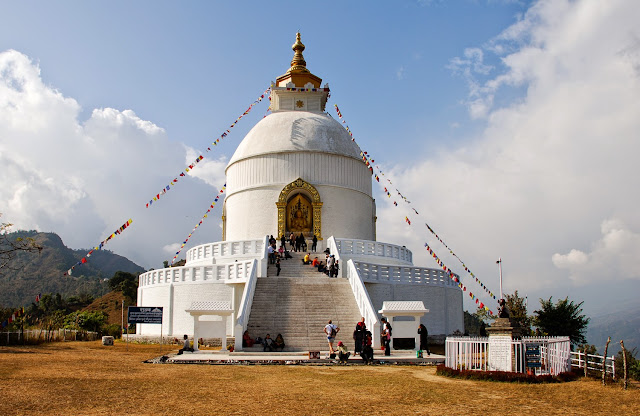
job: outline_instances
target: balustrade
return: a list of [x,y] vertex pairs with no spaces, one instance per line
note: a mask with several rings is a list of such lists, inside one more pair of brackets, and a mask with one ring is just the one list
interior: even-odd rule
[[184,266],[155,270],[144,273],[139,276],[139,286],[144,287],[194,281],[232,281],[245,282],[256,267],[256,260],[245,260],[245,261],[223,264],[218,264],[203,266]]

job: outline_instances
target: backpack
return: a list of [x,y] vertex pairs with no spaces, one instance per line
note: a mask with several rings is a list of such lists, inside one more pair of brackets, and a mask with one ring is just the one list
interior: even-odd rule
[[331,337],[335,338],[337,334],[337,332],[335,328],[336,327],[332,327],[330,334]]

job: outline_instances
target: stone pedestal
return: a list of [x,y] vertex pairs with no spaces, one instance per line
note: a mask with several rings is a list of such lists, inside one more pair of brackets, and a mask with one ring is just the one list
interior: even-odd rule
[[513,338],[520,338],[521,334],[521,329],[508,318],[497,318],[491,327],[486,329],[489,337],[489,350],[488,365],[490,371],[504,371],[508,372],[513,371],[514,356],[512,342]]
[[493,335],[507,335],[513,338],[521,338],[521,330],[519,326],[513,321],[509,318],[497,318],[491,327],[485,328],[490,338]]

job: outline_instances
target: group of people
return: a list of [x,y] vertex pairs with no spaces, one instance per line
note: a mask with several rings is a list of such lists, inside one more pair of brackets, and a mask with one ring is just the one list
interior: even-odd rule
[[[364,316],[357,324],[353,333],[353,338],[355,346],[354,351],[354,355],[359,355],[365,363],[373,363],[372,333],[367,329]],[[324,329],[329,346],[330,357],[333,358],[337,355],[340,362],[347,362],[351,352],[347,352],[346,347],[342,341],[338,342],[337,353],[333,345],[340,328],[329,320]],[[392,328],[387,318],[383,317],[381,320],[382,324],[381,335],[381,342],[385,351],[385,356],[390,356],[390,347],[392,335]],[[420,350],[426,352],[429,357],[430,351],[428,344],[428,331],[425,325],[421,323],[418,328],[418,333],[420,337]]]
[[271,351],[283,351],[285,344],[283,337],[280,333],[273,340],[268,332],[263,340],[260,336],[254,340],[249,334],[248,330],[246,330],[243,335],[243,339],[242,343],[243,347],[252,347],[256,344],[263,345],[263,352]]
[[[292,258],[292,257],[288,250],[286,250],[286,246],[283,242],[278,249],[276,246],[276,239],[271,235],[269,239],[269,245],[267,249],[269,261],[270,264],[274,264],[276,266],[277,274],[275,275],[279,276],[281,269],[281,258],[286,260]],[[283,238],[284,241],[284,235]]]
[[[305,238],[303,233],[300,233],[297,237],[293,232],[290,233],[288,241],[289,241],[291,249],[296,252],[302,252],[307,251],[308,246]],[[317,244],[318,240],[316,235],[313,235],[311,249],[311,251],[315,252],[317,248]],[[281,240],[281,245],[284,246],[286,245],[286,239],[284,235],[282,235]]]
[[310,253],[307,253],[302,260],[303,264],[307,265],[309,264],[313,267],[318,269],[318,272],[324,273],[330,277],[337,277],[339,269],[339,261],[335,259],[335,255],[330,255],[327,251],[326,253],[325,262],[319,260],[317,256],[312,260],[310,258]]
[[[354,352],[354,356],[359,355],[366,364],[372,363],[374,355],[372,344],[372,333],[367,329],[364,316],[357,324],[353,333],[353,340],[355,345]],[[340,328],[329,320],[324,329],[328,341],[330,358],[333,359],[338,358],[339,362],[346,363],[351,354],[342,341],[338,342],[337,349],[334,349],[334,343]],[[264,352],[271,351],[283,351],[285,344],[282,334],[278,334],[273,340],[268,332],[263,340],[260,336],[254,340],[249,334],[247,329],[243,334],[242,347],[252,347],[256,344],[262,345]],[[387,318],[382,318],[381,342],[385,350],[385,356],[390,356],[390,345],[392,334],[392,328]],[[430,350],[428,344],[428,331],[425,325],[421,323],[418,328],[418,333],[420,337],[420,351],[426,351],[428,357],[430,354]],[[194,350],[186,333],[184,336],[184,346],[178,352],[178,356],[185,352],[193,352]]]
[[[365,321],[364,317],[358,322],[353,333],[353,338],[355,345],[354,355],[360,355],[360,356],[366,364],[373,362],[372,333],[366,328]],[[338,332],[340,331],[340,328],[329,320],[324,329],[328,341],[330,358],[334,359],[337,355],[339,362],[346,363],[352,353],[347,351],[345,344],[341,341],[338,342],[338,350],[334,349],[334,342]]]

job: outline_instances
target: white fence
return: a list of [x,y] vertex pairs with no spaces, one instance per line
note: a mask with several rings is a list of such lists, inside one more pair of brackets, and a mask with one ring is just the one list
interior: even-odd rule
[[253,264],[252,271],[245,285],[241,301],[239,306],[238,313],[235,325],[235,330],[234,334],[235,340],[235,349],[238,351],[242,350],[242,344],[244,332],[247,327],[253,301],[257,279],[257,260],[253,260]]
[[139,287],[146,287],[156,285],[164,285],[173,283],[205,281],[225,281],[229,283],[241,283],[246,281],[252,273],[252,269],[256,267],[254,261],[256,260],[245,260],[245,261],[222,264],[217,264],[206,266],[183,266],[154,270],[144,273],[139,276]]
[[330,240],[329,245],[332,254],[339,253],[348,257],[366,256],[392,258],[412,265],[412,252],[405,247],[401,246],[374,241],[367,240],[349,239],[335,238],[335,252]]
[[583,369],[586,364],[588,371],[602,372],[602,363],[605,362],[607,374],[611,374],[612,378],[615,379],[615,356],[607,357],[598,355],[586,354],[580,351],[571,352],[571,366]]
[[438,269],[415,267],[399,266],[395,266],[366,263],[356,261],[355,264],[359,271],[362,278],[365,282],[391,282],[414,283],[445,286],[459,286],[449,276],[449,275],[442,270]]
[[[570,371],[571,366],[570,353],[570,342],[568,337],[525,337],[521,339],[511,339],[510,344],[510,351],[505,351],[511,364],[511,372],[523,373],[528,371],[537,375],[548,374],[557,374]],[[450,368],[465,370],[484,371],[492,371],[494,367],[490,361],[490,356],[492,355],[490,337],[447,337],[445,345],[445,365]]]
[[376,311],[373,306],[370,297],[362,279],[353,261],[349,260],[347,263],[346,272],[346,276],[349,282],[361,315],[365,318],[365,322],[367,326],[372,332],[372,336],[373,348],[376,349],[380,347],[380,326]]
[[31,330],[4,332],[0,332],[0,345],[38,344],[48,342],[75,341],[93,341],[99,338],[97,332],[72,330],[68,329],[49,330],[39,329],[29,329]]

